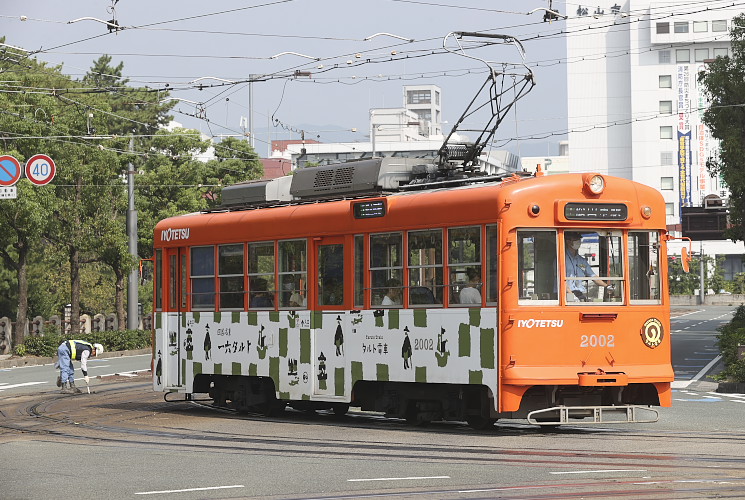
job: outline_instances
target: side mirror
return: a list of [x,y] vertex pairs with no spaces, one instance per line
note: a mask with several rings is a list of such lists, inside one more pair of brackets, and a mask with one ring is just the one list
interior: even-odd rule
[[687,247],[683,247],[681,250],[681,261],[683,269],[686,273],[690,272],[690,264],[692,260],[692,258]]

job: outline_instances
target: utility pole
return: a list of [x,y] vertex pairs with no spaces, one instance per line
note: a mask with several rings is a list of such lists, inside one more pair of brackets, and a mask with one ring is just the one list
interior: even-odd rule
[[[139,261],[137,248],[138,236],[137,232],[138,220],[137,212],[135,207],[134,186],[134,165],[129,161],[127,174],[128,196],[127,224],[128,246],[129,254],[137,261]],[[139,323],[139,308],[138,287],[139,277],[138,266],[135,266],[130,272],[128,282],[127,317],[127,329],[134,330],[138,329]],[[131,136],[129,144],[129,151],[133,153],[134,147],[134,140]]]
[[253,116],[253,79],[257,76],[249,73],[248,94],[248,114],[249,136],[249,142],[252,148],[254,148],[254,132],[253,127],[254,123]]
[[699,297],[700,295],[699,304],[704,306],[706,292],[705,285],[705,268],[703,246],[703,240],[700,243],[700,284]]

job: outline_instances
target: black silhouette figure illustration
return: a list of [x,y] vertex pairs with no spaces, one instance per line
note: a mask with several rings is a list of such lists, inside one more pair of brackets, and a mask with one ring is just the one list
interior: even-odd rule
[[326,362],[325,364],[326,358],[322,351],[318,359],[319,363],[318,364],[318,375],[317,375],[319,382],[319,389],[326,389],[326,381],[328,376],[326,370]]
[[177,345],[177,333],[174,331],[169,331],[169,347],[176,347]]
[[336,347],[336,355],[338,356],[343,355],[344,350],[343,347],[344,341],[342,328],[341,323],[341,317],[337,315],[337,326],[334,339],[334,343]]
[[160,350],[158,350],[158,360],[156,366],[155,373],[157,377],[157,384],[161,386],[162,366],[162,354]]
[[446,347],[448,340],[444,338],[446,331],[444,328],[441,328],[441,332],[438,334],[437,347],[435,354],[437,360],[438,366],[442,367],[446,366],[448,358],[450,354]]
[[186,330],[186,334],[185,347],[186,352],[192,352],[193,350],[193,340],[192,335],[193,333],[190,327]]
[[208,323],[205,327],[206,329],[206,333],[204,342],[205,358],[206,360],[210,359],[211,346],[211,342],[209,329],[209,325]]
[[297,376],[297,371],[298,363],[297,359],[293,359],[291,358],[289,359],[288,360],[288,375],[293,376]]
[[263,325],[260,326],[258,340],[257,345],[257,349],[260,359],[264,359],[267,351],[267,347],[265,343],[266,337],[265,332],[264,334],[265,326]]
[[403,342],[402,349],[402,355],[404,362],[404,369],[412,368],[411,367],[410,359],[413,353],[411,343],[408,335],[409,331],[408,327],[405,327],[404,330],[405,334],[405,338]]

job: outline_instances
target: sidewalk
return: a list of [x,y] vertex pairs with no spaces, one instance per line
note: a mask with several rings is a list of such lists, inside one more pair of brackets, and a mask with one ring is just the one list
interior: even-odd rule
[[[0,369],[27,366],[34,366],[52,364],[56,361],[56,357],[47,357],[27,356],[23,357],[8,355],[0,355]],[[153,352],[150,347],[145,349],[121,351],[105,352],[96,358],[102,359],[126,356],[149,354]]]

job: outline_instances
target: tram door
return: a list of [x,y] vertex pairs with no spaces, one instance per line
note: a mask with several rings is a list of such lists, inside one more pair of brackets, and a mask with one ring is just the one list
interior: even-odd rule
[[168,387],[180,387],[183,383],[182,379],[181,358],[186,356],[182,348],[185,327],[183,315],[187,307],[186,279],[187,275],[186,270],[186,249],[166,249],[166,259],[168,263],[168,309],[166,325],[167,333],[167,346],[164,354],[165,362],[164,374],[166,375],[164,383]]
[[344,397],[349,390],[347,380],[349,375],[345,369],[345,336],[350,330],[346,304],[350,302],[351,297],[345,297],[345,277],[348,264],[345,260],[345,246],[343,237],[327,237],[316,241],[314,256],[316,272],[315,293],[315,308],[318,312],[313,316],[312,325],[314,338],[313,347],[313,362],[315,366],[314,394],[329,397]]

